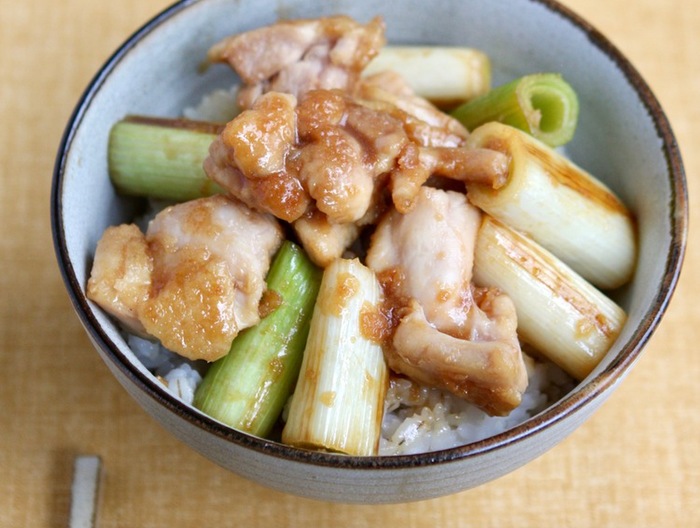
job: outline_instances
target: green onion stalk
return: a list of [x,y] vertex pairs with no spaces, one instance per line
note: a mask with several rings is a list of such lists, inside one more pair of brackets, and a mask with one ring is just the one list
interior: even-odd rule
[[126,195],[143,196],[180,202],[224,192],[217,184],[207,177],[202,165],[212,143],[221,129],[220,125],[189,120],[130,116],[113,125],[109,138],[108,159],[110,177],[118,192]]
[[565,144],[572,139],[577,125],[579,109],[578,97],[573,89],[559,74],[549,73],[543,73],[524,76],[501,86],[494,88],[485,94],[461,105],[452,111],[452,116],[459,120],[470,131],[489,122],[496,121],[522,130],[550,146],[557,147]]
[[272,292],[278,303],[275,309],[256,325],[241,332],[234,340],[229,353],[212,364],[195,393],[194,406],[216,419],[236,429],[264,438],[271,433],[298,378],[312,314],[323,272],[313,264],[300,247],[286,240],[276,255],[267,277],[268,292]]

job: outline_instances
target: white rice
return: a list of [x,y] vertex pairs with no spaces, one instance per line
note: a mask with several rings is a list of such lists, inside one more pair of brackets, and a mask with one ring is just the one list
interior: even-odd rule
[[183,112],[184,117],[189,119],[216,122],[228,122],[240,112],[237,102],[238,88],[239,87],[235,86],[228,90],[221,89],[215,90],[204,96],[202,100],[196,105],[192,107],[187,107]]
[[128,335],[127,340],[130,347],[136,356],[142,363],[149,370],[162,382],[169,392],[187,404],[192,404],[197,386],[202,381],[202,377],[198,369],[203,367],[163,347],[160,343],[141,338],[133,335]]
[[458,446],[484,439],[512,428],[545,409],[571,388],[569,377],[552,364],[528,361],[529,384],[520,405],[507,416],[503,417],[490,416],[475,406],[445,391],[420,385],[405,378],[392,379],[386,399],[379,450],[379,455],[400,455],[434,451]]
[[[379,450],[379,455],[394,455],[427,452],[455,447],[480,440],[508,430],[540,412],[559,399],[572,388],[572,380],[553,364],[533,361],[528,359],[529,386],[523,397],[521,405],[505,417],[491,417],[477,407],[442,390],[419,385],[405,378],[393,378],[387,394]],[[207,367],[199,362],[190,362],[157,343],[134,336],[128,336],[129,345],[142,363],[161,380],[172,394],[187,404],[192,404],[195,391],[202,379],[201,372]],[[217,90],[204,97],[200,103],[184,110],[184,116],[190,119],[218,122],[227,122],[239,112],[236,100],[237,88],[229,90]],[[166,204],[153,201],[145,215],[135,221],[145,231],[149,220]]]
[[194,399],[194,395],[197,387],[202,380],[201,374],[187,363],[183,364],[169,371],[163,378],[169,391],[186,403],[191,405]]

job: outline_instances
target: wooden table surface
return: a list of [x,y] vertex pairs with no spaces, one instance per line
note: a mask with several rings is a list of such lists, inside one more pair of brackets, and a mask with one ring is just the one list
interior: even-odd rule
[[[54,157],[65,124],[81,92],[102,62],[133,30],[168,5],[169,0],[123,0],[119,2],[25,0],[21,2],[4,1],[0,10],[0,257],[0,527],[65,527],[68,521],[73,460],[77,454],[99,454],[104,468],[98,517],[100,527],[242,525],[248,528],[278,526],[400,526],[404,527],[653,526],[700,526],[700,338],[700,280],[695,270],[700,264],[700,247],[691,240],[681,280],[666,317],[633,371],[609,401],[580,429],[553,450],[522,469],[482,487],[448,497],[404,505],[358,506],[320,503],[274,492],[246,481],[214,465],[166,433],[118,385],[91,346],[71,307],[56,266],[49,225],[49,196]],[[691,197],[700,183],[700,13],[694,0],[564,0],[566,4],[608,36],[638,68],[666,109],[683,152]],[[696,208],[691,215],[691,226],[697,218]]]

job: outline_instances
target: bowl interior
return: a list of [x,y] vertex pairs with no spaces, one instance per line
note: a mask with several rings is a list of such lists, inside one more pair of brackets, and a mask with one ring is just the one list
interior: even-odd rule
[[[474,446],[451,450],[444,458],[458,458],[495,448],[534,432],[576,410],[624,374],[655,327],[673,291],[685,245],[686,193],[682,167],[673,136],[658,103],[634,69],[604,38],[577,17],[553,2],[532,0],[397,1],[389,3],[341,0],[332,2],[203,0],[180,2],[151,21],[120,48],[90,84],[70,122],[57,161],[53,200],[53,220],[57,253],[70,294],[81,319],[106,361],[127,374],[132,383],[182,416],[219,432],[215,425],[169,395],[132,354],[114,323],[83,297],[96,243],[107,226],[131,220],[133,203],[116,195],[108,180],[106,150],[110,126],[128,113],[174,116],[215,88],[227,87],[237,79],[225,66],[213,66],[203,73],[198,68],[209,46],[224,36],[270,23],[281,17],[294,18],[346,13],[364,22],[375,15],[384,16],[390,43],[457,45],[480,48],[491,56],[495,85],[519,75],[542,71],[560,72],[578,91],[581,106],[579,129],[566,151],[573,160],[611,186],[635,212],[639,231],[639,262],[634,282],[614,295],[630,316],[618,340],[598,368],[563,401],[518,428],[516,435],[500,435]],[[269,449],[269,443],[231,431],[226,438],[260,450]],[[343,457],[328,456],[327,464],[345,464]],[[280,447],[276,454],[284,456],[296,450]],[[391,464],[380,459],[367,462],[368,466]]]

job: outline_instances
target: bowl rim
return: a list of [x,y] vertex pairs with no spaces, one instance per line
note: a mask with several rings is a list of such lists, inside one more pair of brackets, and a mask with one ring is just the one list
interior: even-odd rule
[[444,450],[419,454],[382,456],[351,456],[311,451],[256,437],[229,427],[193,409],[163,389],[156,389],[154,382],[129,361],[100,326],[89,305],[68,255],[63,218],[62,188],[68,155],[77,131],[95,96],[123,58],[148,35],[177,14],[206,0],[180,0],[155,15],[127,38],[102,65],[84,90],[70,117],[60,142],[54,166],[50,200],[50,209],[53,244],[61,274],[72,304],[91,339],[100,345],[104,354],[119,371],[157,404],[220,439],[257,452],[296,462],[341,469],[364,470],[394,469],[442,464],[479,456],[521,441],[579,411],[611,388],[624,376],[640,355],[644,346],[656,329],[667,308],[675,290],[682,266],[687,241],[688,207],[687,184],[680,150],[668,119],[655,95],[631,62],[601,33],[576,13],[554,0],[523,0],[532,4],[537,4],[566,19],[584,33],[593,45],[614,63],[638,95],[652,120],[660,139],[670,178],[671,200],[670,222],[671,250],[667,256],[662,280],[647,311],[643,315],[641,323],[613,361],[596,376],[586,381],[584,386],[537,415],[506,431],[476,442]]

